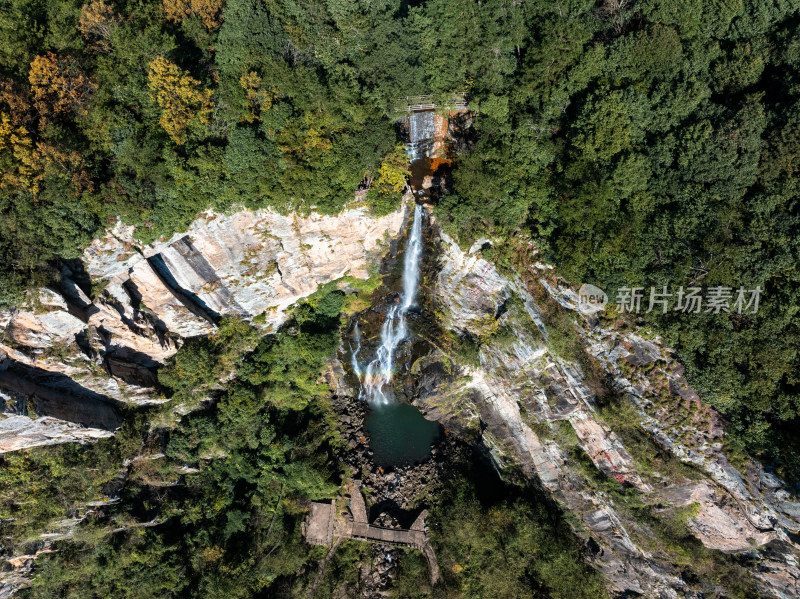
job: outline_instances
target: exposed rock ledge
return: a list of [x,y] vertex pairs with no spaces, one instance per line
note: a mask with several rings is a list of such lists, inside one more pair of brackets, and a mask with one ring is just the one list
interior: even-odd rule
[[[11,311],[0,311],[0,360],[14,385],[0,385],[15,396],[6,400],[5,411],[13,411],[17,418],[7,423],[0,451],[106,435],[108,430],[80,420],[77,402],[93,394],[107,403],[144,403],[162,401],[151,394],[155,367],[176,352],[183,338],[211,333],[222,316],[238,316],[270,331],[287,320],[286,308],[317,290],[318,286],[348,275],[366,280],[378,266],[387,241],[400,233],[408,215],[408,197],[396,211],[383,217],[373,217],[365,207],[348,209],[336,216],[281,214],[268,210],[243,210],[227,215],[207,211],[194,221],[187,232],[144,247],[133,239],[133,228],[118,222],[108,234],[92,243],[85,251],[80,266],[64,272],[59,288],[44,289],[25,306]],[[36,434],[24,435],[19,406],[27,394],[42,396],[61,391],[68,377],[80,383],[54,414],[41,409],[37,413],[84,425],[80,431],[66,424],[36,420]],[[21,370],[37,379],[23,384],[18,380]],[[54,406],[40,400],[38,407]],[[89,285],[96,292],[91,300]]]
[[[800,504],[790,502],[782,483],[753,463],[744,476],[728,462],[715,438],[723,434],[717,417],[688,387],[669,351],[651,342],[621,336],[580,320],[584,346],[638,410],[641,425],[669,453],[704,472],[688,478],[644,469],[597,411],[594,398],[580,366],[559,356],[537,304],[523,280],[501,274],[494,265],[481,257],[480,242],[464,253],[447,235],[442,235],[441,265],[433,296],[444,327],[478,340],[477,364],[439,350],[414,363],[418,381],[416,405],[460,435],[479,438],[500,466],[511,461],[536,481],[567,511],[577,516],[594,564],[605,575],[612,590],[625,596],[636,594],[651,597],[700,597],[725,590],[703,581],[700,587],[686,580],[680,567],[675,567],[668,552],[655,541],[647,523],[636,520],[609,493],[597,488],[585,466],[576,462],[576,451],[585,455],[595,469],[622,486],[635,489],[640,500],[656,509],[688,509],[686,528],[709,548],[755,556],[759,565],[754,577],[762,594],[783,599],[794,597],[800,574],[792,532],[800,528]],[[689,446],[674,433],[688,433],[673,423],[689,423],[697,442]],[[619,362],[642,366],[647,373],[623,376]],[[566,294],[549,289],[566,308],[572,307]],[[668,401],[668,409],[645,411],[647,405],[663,406]],[[660,372],[662,383],[653,378]]]

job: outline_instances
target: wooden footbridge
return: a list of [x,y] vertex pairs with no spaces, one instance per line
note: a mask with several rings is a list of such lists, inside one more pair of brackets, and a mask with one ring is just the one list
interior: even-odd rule
[[408,96],[396,99],[392,110],[397,113],[406,113],[418,111],[432,110],[438,107],[442,109],[453,111],[464,110],[468,110],[467,94],[462,92],[443,97],[430,95]]
[[340,539],[344,538],[395,546],[416,548],[424,553],[428,561],[431,585],[435,586],[439,580],[439,569],[435,554],[430,544],[425,522],[428,512],[423,509],[409,529],[386,528],[369,524],[364,500],[360,490],[360,481],[355,480],[352,485],[347,509],[337,514],[337,499],[332,500],[328,503],[314,502],[303,526],[303,533],[308,543],[333,547],[321,566],[323,570]]

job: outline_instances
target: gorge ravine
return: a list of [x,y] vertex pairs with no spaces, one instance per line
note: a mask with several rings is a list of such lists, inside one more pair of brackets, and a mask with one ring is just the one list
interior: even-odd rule
[[440,426],[436,423],[425,419],[416,408],[406,402],[398,400],[393,387],[395,373],[401,366],[397,361],[397,353],[402,344],[412,343],[413,331],[409,328],[407,319],[410,310],[415,309],[422,264],[423,248],[423,222],[427,212],[423,206],[416,204],[413,209],[407,242],[403,255],[401,282],[401,291],[383,310],[383,322],[380,328],[379,343],[371,359],[364,365],[361,361],[366,350],[362,336],[358,314],[353,318],[350,364],[359,384],[358,399],[366,403],[368,410],[364,425],[369,438],[375,464],[381,467],[388,468],[416,463],[429,457],[431,445],[439,436]]

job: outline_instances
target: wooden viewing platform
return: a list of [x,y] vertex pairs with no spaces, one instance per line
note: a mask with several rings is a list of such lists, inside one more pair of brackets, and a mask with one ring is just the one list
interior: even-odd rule
[[350,499],[348,506],[349,518],[336,516],[336,499],[329,503],[313,502],[308,515],[303,525],[303,533],[306,541],[312,544],[331,546],[332,550],[321,565],[322,570],[341,539],[346,538],[362,541],[405,547],[413,547],[423,552],[428,560],[431,584],[433,587],[439,582],[439,569],[435,554],[429,540],[424,521],[428,513],[426,509],[421,512],[409,529],[398,529],[375,526],[368,523],[367,513],[365,503],[360,491],[360,481],[353,481]]

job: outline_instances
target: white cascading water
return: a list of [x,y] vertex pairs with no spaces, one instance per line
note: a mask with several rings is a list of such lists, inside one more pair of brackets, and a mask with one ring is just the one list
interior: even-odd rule
[[403,275],[403,288],[399,301],[388,310],[381,332],[381,344],[376,353],[376,357],[363,370],[358,361],[358,354],[361,350],[360,332],[356,322],[355,335],[356,348],[352,355],[351,360],[354,371],[361,381],[360,397],[365,397],[370,403],[383,404],[389,403],[390,399],[385,392],[386,387],[392,381],[394,352],[398,346],[408,335],[406,316],[409,309],[414,305],[420,274],[420,262],[422,254],[422,206],[416,205],[414,212],[413,221],[404,258]]
[[432,141],[435,135],[435,113],[432,111],[421,111],[412,113],[409,117],[409,128],[408,132],[409,142],[406,146],[406,151],[411,162],[427,155],[432,145]]
[[354,340],[356,344],[356,348],[354,351],[351,345],[351,364],[355,374],[360,380],[363,376],[363,372],[360,364],[358,360],[358,355],[361,350],[361,334],[357,320],[354,329]]

